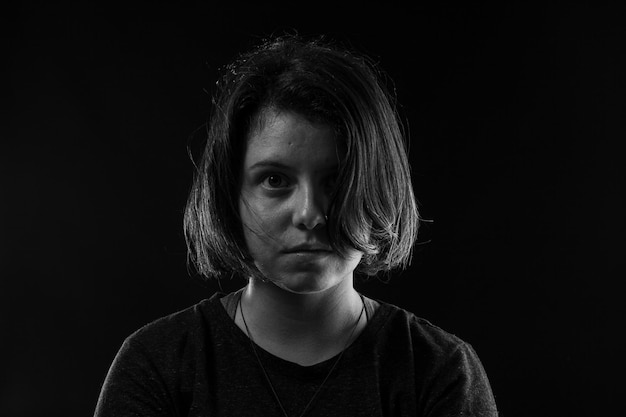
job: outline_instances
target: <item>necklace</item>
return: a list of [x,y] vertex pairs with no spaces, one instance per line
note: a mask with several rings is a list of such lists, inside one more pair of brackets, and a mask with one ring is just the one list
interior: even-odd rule
[[[348,346],[365,310],[365,303],[362,295],[359,294],[363,305],[356,322],[344,347],[333,364],[330,370],[309,401],[302,412],[298,417],[303,417],[329,378],[333,371],[337,366]],[[238,305],[247,334],[250,341],[253,352],[269,386],[279,406],[285,417],[289,417],[289,416],[283,406],[264,366],[257,351],[244,316],[241,301],[243,291],[238,298]]]

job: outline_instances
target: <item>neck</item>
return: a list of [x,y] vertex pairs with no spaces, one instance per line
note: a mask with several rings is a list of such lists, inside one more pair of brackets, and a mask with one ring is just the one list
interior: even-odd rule
[[[283,289],[271,283],[252,279],[244,290],[241,301],[244,316],[254,341],[275,355],[303,364],[316,362],[332,356],[343,349],[356,326],[353,339],[365,325],[365,315],[357,322],[363,306],[361,298],[352,285],[352,280],[345,280],[336,286],[318,293],[298,294]],[[286,352],[293,352],[291,356]]]

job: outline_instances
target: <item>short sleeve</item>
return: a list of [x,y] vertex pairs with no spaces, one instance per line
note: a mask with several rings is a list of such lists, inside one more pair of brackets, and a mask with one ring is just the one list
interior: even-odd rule
[[94,417],[118,417],[137,416],[163,417],[174,415],[166,388],[155,365],[141,345],[130,338],[123,343],[110,368],[101,390]]
[[431,398],[428,405],[426,416],[431,417],[465,416],[488,417],[497,417],[498,415],[494,397],[485,371],[474,349],[468,343],[461,343],[452,353],[441,369],[435,380]]

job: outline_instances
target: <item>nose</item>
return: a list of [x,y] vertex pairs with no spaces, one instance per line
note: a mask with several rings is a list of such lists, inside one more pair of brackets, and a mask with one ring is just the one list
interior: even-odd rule
[[326,225],[326,212],[328,204],[328,196],[321,188],[313,185],[303,185],[298,191],[295,196],[295,208],[293,214],[293,224],[300,229],[312,230]]

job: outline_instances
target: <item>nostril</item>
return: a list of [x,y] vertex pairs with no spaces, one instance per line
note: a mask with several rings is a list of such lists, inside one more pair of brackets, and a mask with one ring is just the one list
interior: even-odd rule
[[320,210],[314,209],[310,209],[308,210],[304,210],[295,216],[294,223],[298,226],[311,230],[320,226],[326,224],[326,217]]

